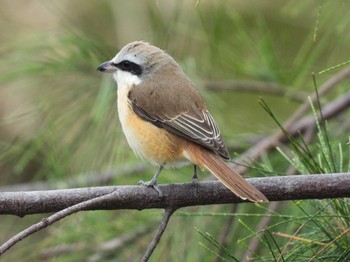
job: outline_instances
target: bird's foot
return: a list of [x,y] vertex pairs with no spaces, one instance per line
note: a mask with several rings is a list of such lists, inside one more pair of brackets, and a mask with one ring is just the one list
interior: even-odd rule
[[138,185],[146,186],[147,187],[151,187],[156,191],[158,192],[159,197],[163,197],[163,193],[156,182],[156,181],[151,180],[146,182],[145,182],[142,180],[141,179],[138,183]]
[[192,177],[192,182],[194,185],[198,185],[199,183],[199,178],[197,177]]
[[199,181],[198,175],[197,172],[197,165],[194,165],[194,171],[192,179],[192,183],[196,185],[198,185]]

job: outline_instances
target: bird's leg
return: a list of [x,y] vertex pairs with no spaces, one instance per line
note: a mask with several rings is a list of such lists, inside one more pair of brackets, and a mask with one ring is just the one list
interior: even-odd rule
[[164,167],[163,165],[160,165],[157,171],[153,177],[150,181],[145,182],[141,180],[140,180],[138,184],[141,185],[149,187],[153,187],[158,193],[161,198],[163,195],[163,194],[159,187],[157,183],[157,180],[161,172]]
[[199,179],[197,173],[198,168],[197,165],[194,165],[194,174],[193,172],[192,182],[195,184],[199,183]]

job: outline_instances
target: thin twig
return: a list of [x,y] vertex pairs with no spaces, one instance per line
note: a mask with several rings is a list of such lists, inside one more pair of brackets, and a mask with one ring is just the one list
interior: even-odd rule
[[176,210],[177,209],[173,207],[169,207],[164,210],[164,215],[161,222],[159,226],[156,234],[152,240],[145,253],[141,260],[143,262],[144,262],[148,261],[154,251],[160,240],[167,226],[171,216]]
[[224,81],[206,81],[203,85],[205,89],[218,91],[219,90],[226,90],[235,91],[250,92],[257,93],[257,92],[286,97],[298,102],[302,102],[305,100],[306,94],[303,92],[298,91],[290,92],[293,88],[289,87],[282,87],[276,83],[270,82],[257,81],[245,80],[228,80]]
[[101,204],[105,201],[104,200],[109,197],[116,192],[112,192],[105,195],[96,197],[80,203],[74,205],[64,209],[48,217],[43,219],[39,223],[34,224],[12,237],[2,245],[0,247],[0,256],[16,244],[25,238],[37,232],[58,221],[72,214],[82,210],[92,205]]

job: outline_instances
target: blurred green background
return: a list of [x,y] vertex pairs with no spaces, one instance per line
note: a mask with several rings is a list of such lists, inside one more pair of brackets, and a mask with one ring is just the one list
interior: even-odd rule
[[[25,183],[34,190],[42,181],[45,188],[62,188],[72,186],[80,186],[136,184],[141,178],[148,181],[156,171],[144,164],[134,156],[122,134],[116,111],[116,87],[110,75],[103,75],[95,70],[100,63],[110,59],[127,43],[136,40],[145,40],[165,50],[177,60],[187,74],[199,87],[220,127],[228,145],[245,149],[253,137],[270,135],[277,126],[257,103],[261,95],[282,122],[300,105],[300,101],[291,100],[289,94],[308,94],[313,92],[312,74],[350,59],[350,3],[346,1],[167,1],[114,1],[110,0],[72,1],[27,1],[19,0],[0,2],[0,184],[2,188]],[[29,261],[137,261],[146,248],[160,219],[160,211],[127,211],[83,212],[72,216],[23,241],[3,256],[4,260]],[[214,261],[217,257],[195,227],[201,232],[209,232],[216,240],[222,235],[231,210],[230,206],[187,208],[173,218],[151,261]],[[243,203],[235,211],[243,216],[231,225],[227,249],[240,261],[253,234],[249,229],[258,223],[261,217],[244,216],[251,213],[264,214],[266,207]],[[286,96],[241,91],[208,91],[202,87],[209,81],[251,80],[277,84],[287,92]],[[308,210],[313,208],[307,202],[283,204],[271,225],[277,225],[274,230],[292,234],[299,223],[280,223],[284,215],[302,215],[300,204]],[[2,242],[44,216],[30,216],[23,218],[2,215],[0,226]],[[175,170],[165,170],[160,178],[159,183],[191,181],[192,167]],[[272,249],[265,242],[251,258],[260,261],[273,261]],[[268,160],[276,172],[284,173],[288,163],[273,152]],[[104,251],[100,244],[118,238],[122,244],[109,251]],[[343,84],[333,92],[331,97],[342,94],[350,88]],[[113,175],[113,179],[106,182],[99,176],[100,172]],[[320,84],[330,77],[331,73],[316,76]],[[282,246],[288,240],[278,237],[278,245]],[[222,259],[233,260],[230,256],[224,254]],[[202,216],[205,211],[213,215]]]

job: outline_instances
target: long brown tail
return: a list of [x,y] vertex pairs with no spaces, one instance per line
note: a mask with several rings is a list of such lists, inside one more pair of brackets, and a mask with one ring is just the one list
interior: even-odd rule
[[186,150],[186,153],[189,155],[190,159],[193,163],[206,168],[216,177],[229,189],[236,195],[245,200],[248,200],[254,202],[268,202],[268,200],[263,194],[240,175],[235,171],[228,166],[220,157],[209,151],[205,149],[198,146],[193,145]]

